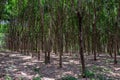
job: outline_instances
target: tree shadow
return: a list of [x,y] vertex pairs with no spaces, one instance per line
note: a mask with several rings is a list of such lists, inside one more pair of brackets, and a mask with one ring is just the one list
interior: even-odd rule
[[[52,79],[57,79],[67,75],[72,75],[70,76],[78,77],[78,76],[81,72],[81,63],[80,65],[79,60],[78,56],[76,57],[72,56],[64,55],[62,59],[63,61],[63,68],[59,68],[59,56],[54,54],[51,54],[51,63],[46,65],[44,63],[44,54],[41,55],[41,59],[39,62],[36,57],[34,58],[33,58],[30,56],[23,55],[18,53],[2,52],[0,54],[0,79],[4,78],[7,74],[9,75],[15,80],[21,77],[24,79],[22,80],[30,80],[38,74],[35,71],[35,69],[38,69],[38,71],[43,78]],[[120,58],[118,55],[118,64],[116,65],[113,64],[113,58],[112,60],[109,56],[103,55],[101,55],[99,56],[97,61],[94,61],[93,59],[93,55],[89,56],[85,56],[85,61],[86,67],[90,70],[94,69],[95,71],[95,65],[96,67],[96,73],[100,71],[100,70],[107,69],[112,70],[109,72],[103,72],[109,76],[115,77],[118,78],[120,77]]]

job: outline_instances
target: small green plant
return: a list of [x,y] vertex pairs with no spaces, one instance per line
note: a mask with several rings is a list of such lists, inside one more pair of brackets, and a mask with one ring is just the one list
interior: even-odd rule
[[39,70],[39,68],[35,68],[33,69],[35,73],[39,73],[40,68]]
[[41,80],[42,77],[40,73],[40,68],[38,68],[34,67],[33,71],[37,74],[37,77],[34,77],[33,80]]
[[41,80],[41,76],[37,76],[39,77],[34,77],[33,80]]
[[118,51],[118,55],[120,55],[120,51]]
[[5,80],[14,80],[8,75],[6,75],[5,78]]
[[95,73],[89,70],[87,70],[85,71],[85,75],[87,78],[91,78],[94,77],[95,74],[93,74]]
[[73,57],[76,58],[79,56],[76,54],[75,53]]
[[105,76],[101,74],[98,74],[97,77],[99,80],[107,80]]
[[62,77],[61,80],[77,80],[77,78],[70,76],[64,76],[66,77]]

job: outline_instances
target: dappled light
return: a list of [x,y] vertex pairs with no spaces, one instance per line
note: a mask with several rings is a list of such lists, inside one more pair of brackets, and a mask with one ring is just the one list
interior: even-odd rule
[[[44,65],[43,57],[41,61],[39,61],[35,58],[33,58],[30,56],[26,56],[19,54],[14,54],[8,53],[10,54],[8,58],[7,56],[6,59],[2,57],[0,57],[1,61],[0,64],[1,68],[0,71],[4,73],[4,75],[8,74],[15,77],[16,78],[23,77],[21,78],[27,79],[31,79],[36,76],[37,76],[37,73],[33,70],[37,68],[38,68],[38,69],[41,74],[43,80],[54,80],[56,78],[60,78],[64,76],[69,75],[76,77],[78,77],[79,76],[81,72],[79,72],[79,61],[76,61],[78,60],[72,58],[71,56],[67,57],[63,57],[64,59],[63,64],[63,68],[60,69],[58,66],[56,61],[55,61],[57,58],[58,57],[54,54],[53,53],[51,57],[52,63],[50,64]],[[87,56],[85,57],[89,60],[85,61],[87,62],[87,66],[89,70],[97,71],[95,72],[98,73],[103,73],[107,75],[105,76],[109,76],[113,77],[111,76],[118,78],[120,77],[120,70],[119,65],[120,65],[119,63],[118,66],[114,67],[112,63],[112,65],[109,64],[112,62],[107,62],[107,63],[106,65],[106,61],[109,60],[109,58],[105,60],[104,59],[105,55],[101,54],[103,55],[102,57],[104,58],[97,57],[100,58],[98,61],[93,63],[93,61],[91,61],[92,56]],[[1,56],[5,56],[9,54],[6,54],[6,55],[2,53],[3,55]],[[19,56],[19,57],[16,56],[20,55]],[[98,63],[100,64],[95,64]]]
[[120,0],[0,0],[0,80],[120,80]]

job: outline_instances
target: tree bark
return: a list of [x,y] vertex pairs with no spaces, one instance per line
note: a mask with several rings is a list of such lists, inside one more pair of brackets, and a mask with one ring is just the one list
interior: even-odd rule
[[83,18],[79,11],[78,10],[77,15],[79,23],[79,28],[78,26],[79,32],[79,47],[80,47],[79,51],[80,49],[79,54],[81,59],[82,69],[82,76],[85,77],[85,63],[84,59],[83,46],[83,40],[82,27],[82,18]]

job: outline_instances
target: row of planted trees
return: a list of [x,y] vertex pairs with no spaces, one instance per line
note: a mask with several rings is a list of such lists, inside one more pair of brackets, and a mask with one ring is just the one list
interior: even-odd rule
[[83,74],[85,70],[84,56],[84,52],[85,53],[89,55],[94,54],[94,60],[96,60],[98,55],[101,53],[108,53],[112,58],[114,54],[114,60],[116,64],[117,62],[116,56],[119,51],[120,47],[120,26],[119,22],[120,14],[120,4],[119,0],[111,0],[111,2],[105,0],[56,0],[22,0],[24,1],[18,0],[6,0],[5,4],[3,10],[4,15],[0,19],[8,22],[8,24],[6,36],[6,48],[12,51],[15,51],[24,53],[33,56],[37,54],[38,60],[40,60],[40,58],[41,54],[45,54],[45,64],[50,63],[50,53],[53,52],[56,54],[59,54],[59,58],[60,62],[59,63],[60,67],[62,67],[62,56],[66,53],[74,53],[79,51],[82,64]]

